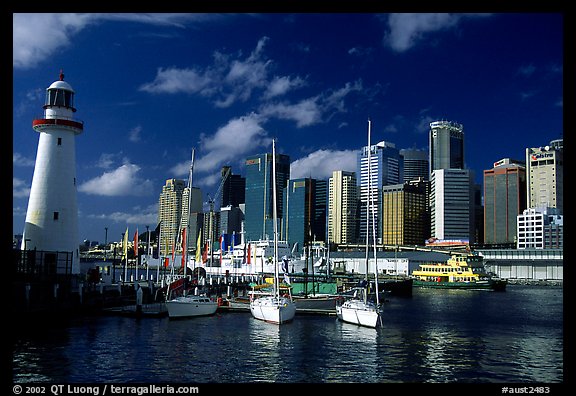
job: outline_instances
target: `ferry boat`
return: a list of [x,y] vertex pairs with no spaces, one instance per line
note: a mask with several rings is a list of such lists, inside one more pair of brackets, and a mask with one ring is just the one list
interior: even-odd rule
[[486,273],[483,262],[483,257],[478,255],[468,254],[470,255],[454,255],[444,263],[434,263],[420,264],[420,269],[412,271],[413,286],[422,287],[454,289],[466,289],[485,290],[504,291],[507,284],[506,280]]

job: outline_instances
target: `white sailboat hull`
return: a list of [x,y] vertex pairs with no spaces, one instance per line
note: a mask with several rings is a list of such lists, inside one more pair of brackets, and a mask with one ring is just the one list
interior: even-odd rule
[[211,300],[207,297],[197,296],[182,296],[184,297],[179,297],[166,301],[166,305],[169,317],[170,318],[179,318],[214,315],[217,310],[219,304],[215,301]]
[[349,300],[336,307],[337,315],[338,319],[345,322],[367,327],[376,328],[379,320],[379,312],[377,307],[371,303],[366,303],[360,300]]
[[257,298],[251,301],[250,306],[250,310],[254,318],[271,323],[281,324],[293,320],[296,310],[296,305],[289,298],[281,297],[268,296]]

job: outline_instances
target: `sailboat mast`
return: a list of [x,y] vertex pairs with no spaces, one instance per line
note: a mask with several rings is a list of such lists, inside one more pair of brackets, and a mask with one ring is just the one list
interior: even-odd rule
[[186,217],[187,215],[186,230],[186,237],[185,241],[184,241],[186,245],[183,253],[184,257],[183,258],[185,266],[184,271],[184,275],[186,275],[186,268],[188,264],[188,259],[187,261],[188,253],[188,247],[189,243],[188,242],[190,238],[190,217],[192,197],[192,185],[194,162],[195,152],[195,148],[193,148],[192,151],[188,182],[188,201],[187,205],[188,207]]
[[371,185],[372,185],[371,164],[371,124],[369,119],[368,122],[368,151],[367,155],[368,171],[368,194],[366,202],[366,236],[365,259],[366,272],[365,279],[367,284],[366,289],[364,293],[364,301],[367,302],[368,286],[369,279],[368,275],[369,261],[369,247],[370,225],[370,215],[371,211],[370,204],[370,198],[372,194]]
[[272,173],[273,178],[272,182],[273,192],[273,217],[274,239],[274,267],[275,275],[274,290],[274,294],[279,298],[279,288],[278,281],[279,283],[278,264],[278,247],[277,224],[277,219],[276,182],[276,166],[275,141],[273,138],[272,143]]
[[[372,220],[373,247],[374,256],[375,274],[375,288],[376,300],[377,306],[379,303],[378,271],[377,260],[377,256],[376,233],[375,220],[374,201],[374,197],[372,193],[370,193],[369,197]],[[371,122],[372,121],[368,120],[368,124],[369,134],[370,135],[371,126]]]

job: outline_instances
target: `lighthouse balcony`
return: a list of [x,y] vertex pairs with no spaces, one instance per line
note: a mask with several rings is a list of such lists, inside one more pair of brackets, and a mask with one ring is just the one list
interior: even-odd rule
[[33,120],[33,129],[39,132],[49,131],[54,129],[55,127],[63,129],[67,129],[73,131],[78,134],[83,131],[83,122],[74,118],[61,116],[44,116],[41,118],[37,118]]

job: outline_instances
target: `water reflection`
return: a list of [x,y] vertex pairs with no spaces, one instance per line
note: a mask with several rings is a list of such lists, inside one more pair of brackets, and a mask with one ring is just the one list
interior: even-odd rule
[[41,324],[32,330],[17,332],[13,358],[13,378],[15,382],[52,382],[56,383],[89,382],[199,383],[216,382],[232,383],[243,382],[335,382],[366,383],[385,382],[532,382],[557,383],[563,380],[562,290],[511,287],[504,293],[457,293],[442,291],[415,291],[412,299],[393,299],[384,307],[382,328],[372,329],[338,321],[335,317],[298,315],[293,322],[279,326],[256,320],[248,313],[223,313],[210,317],[176,321],[152,318],[92,317],[62,324]]
[[252,318],[248,324],[248,328],[249,340],[254,346],[250,360],[254,362],[253,369],[251,374],[256,382],[276,382],[281,372],[280,367],[280,340],[281,328],[293,325],[290,323],[279,325],[265,322]]

